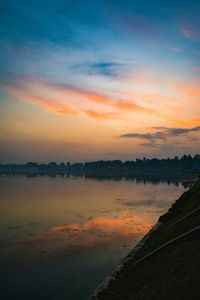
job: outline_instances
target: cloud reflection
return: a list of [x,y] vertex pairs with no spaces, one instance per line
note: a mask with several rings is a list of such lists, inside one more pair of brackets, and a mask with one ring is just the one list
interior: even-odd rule
[[22,262],[25,260],[33,261],[41,258],[41,253],[48,253],[48,257],[61,258],[65,256],[69,252],[74,254],[80,251],[99,250],[103,247],[111,247],[117,242],[119,247],[125,243],[129,242],[132,246],[144,235],[150,230],[152,226],[149,222],[145,222],[143,218],[123,212],[115,216],[105,217],[97,217],[92,220],[89,220],[84,223],[73,223],[50,226],[39,233],[30,235],[26,238],[22,240],[18,240],[16,243],[9,246],[9,252],[6,248],[6,260],[15,259]]

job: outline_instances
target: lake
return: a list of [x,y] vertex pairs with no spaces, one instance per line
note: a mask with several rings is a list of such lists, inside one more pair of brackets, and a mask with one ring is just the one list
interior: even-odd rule
[[157,221],[158,217],[165,212],[184,190],[182,184],[163,182],[155,182],[130,180],[112,180],[67,176],[53,178],[46,176],[29,177],[21,176],[0,176],[0,253],[1,291],[2,299],[39,300],[49,299],[64,300],[85,300],[103,280],[120,262]]

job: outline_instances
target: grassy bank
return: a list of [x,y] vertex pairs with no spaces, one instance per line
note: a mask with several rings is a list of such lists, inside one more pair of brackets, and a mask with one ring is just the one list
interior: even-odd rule
[[107,284],[98,290],[98,293],[90,299],[110,300],[123,299],[123,300],[146,299],[150,300],[163,299],[172,299],[176,300],[187,299],[200,299],[200,208],[200,179],[191,189],[183,194],[174,204],[168,212],[159,218],[159,225],[157,229],[148,234],[140,245],[138,251],[132,251],[125,260],[120,270],[114,274]]

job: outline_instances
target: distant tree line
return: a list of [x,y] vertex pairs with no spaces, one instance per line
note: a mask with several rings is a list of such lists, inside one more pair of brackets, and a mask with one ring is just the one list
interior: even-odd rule
[[128,174],[141,174],[161,172],[194,172],[200,173],[200,155],[198,154],[193,156],[189,155],[184,155],[181,157],[176,156],[173,158],[160,159],[156,158],[147,158],[132,160],[128,160],[123,162],[120,160],[110,160],[106,161],[102,160],[82,163],[78,163],[62,162],[61,163],[51,162],[46,164],[42,163],[32,162],[28,162],[24,164],[0,164],[0,173],[65,173],[78,172],[87,174],[94,173],[99,173]]
[[174,158],[170,158],[162,159],[155,158],[149,159],[145,157],[142,159],[138,159],[131,161],[127,161],[123,162],[120,160],[104,161],[86,162],[84,165],[86,169],[96,169],[101,168],[99,169],[110,168],[125,169],[146,168],[180,168],[193,169],[195,168],[200,169],[200,155],[196,155],[192,157],[191,155],[184,155],[181,157],[175,156]]

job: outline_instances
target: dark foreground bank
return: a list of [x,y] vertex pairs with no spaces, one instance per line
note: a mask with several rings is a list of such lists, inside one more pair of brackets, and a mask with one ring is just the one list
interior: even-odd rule
[[186,299],[200,299],[200,205],[200,180],[198,180],[191,189],[183,194],[174,204],[166,214],[160,217],[158,222],[155,227],[139,244],[127,257],[119,268],[105,282],[90,299],[109,300],[121,299],[125,300],[144,299],[152,300],[169,299],[179,300]]

